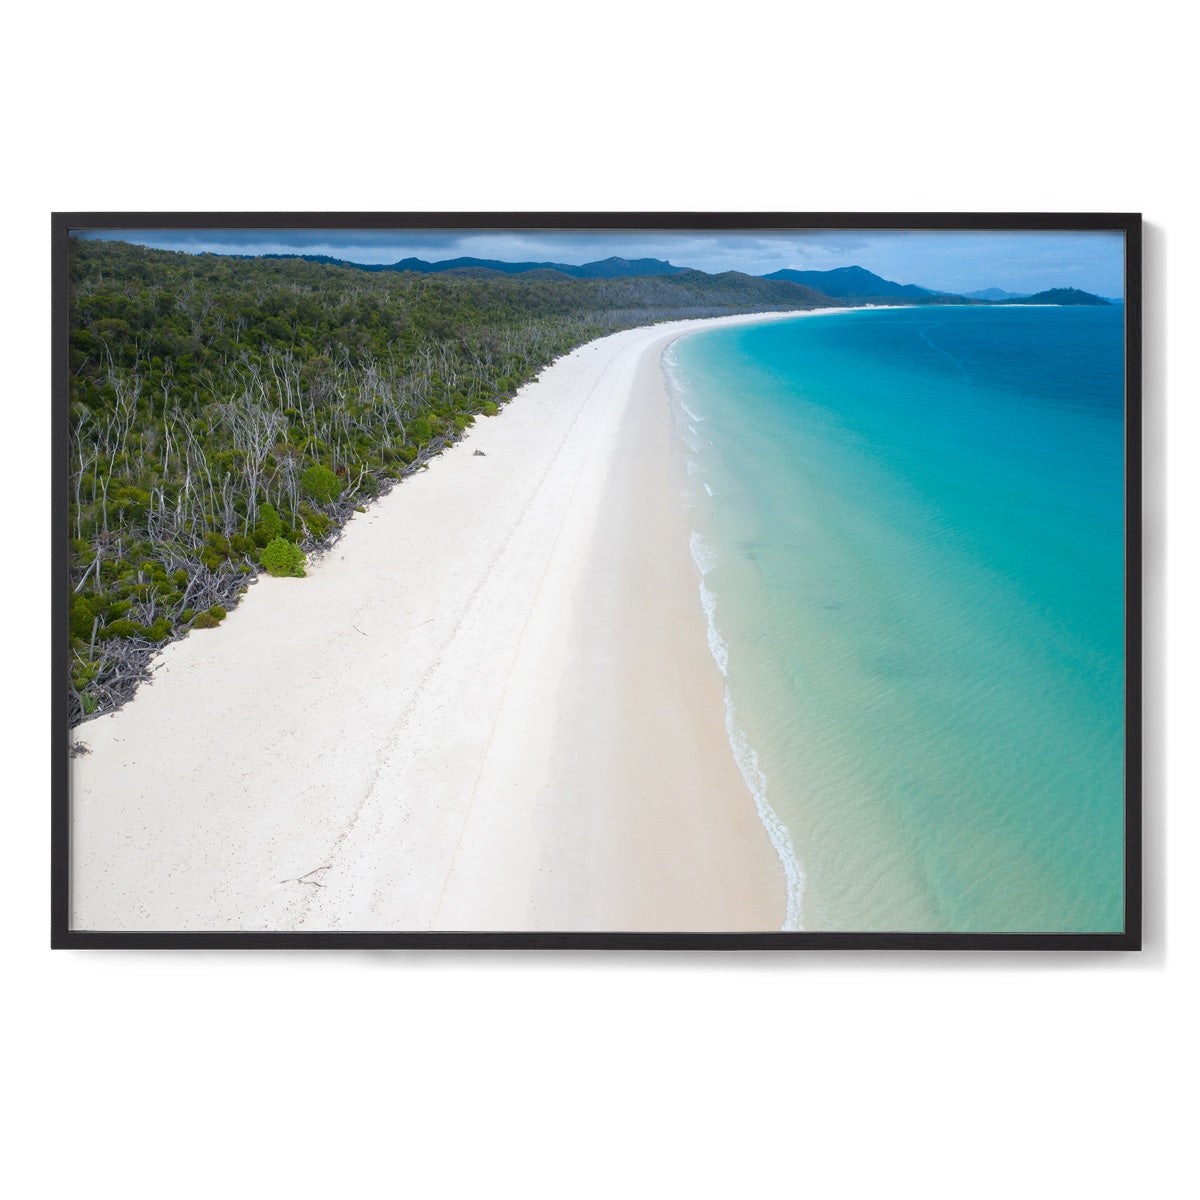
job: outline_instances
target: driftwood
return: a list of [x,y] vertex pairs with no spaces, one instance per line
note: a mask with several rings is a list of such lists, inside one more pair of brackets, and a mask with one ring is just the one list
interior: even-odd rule
[[[214,571],[195,558],[176,549],[165,554],[162,561],[169,572],[182,568],[190,576],[181,601],[170,610],[157,609],[171,621],[171,634],[161,643],[141,637],[117,637],[103,642],[99,670],[87,689],[94,706],[85,712],[80,693],[70,685],[68,704],[70,726],[74,727],[90,719],[116,710],[133,697],[139,686],[151,679],[153,661],[166,645],[189,634],[194,619],[183,621],[182,610],[189,607],[198,615],[216,604],[229,610],[236,606],[249,585],[256,581],[262,569],[248,560],[232,562]],[[337,544],[348,521],[361,506],[388,494],[396,484],[424,467],[460,436],[455,430],[455,436],[444,435],[433,438],[421,448],[416,459],[392,477],[371,477],[367,495],[360,490],[364,479],[361,475],[355,486],[330,504],[319,506],[335,523],[325,538],[306,538],[300,546],[308,555],[321,558]],[[253,568],[249,575],[239,569],[243,564]],[[150,622],[154,614],[144,614]]]
[[331,865],[324,865],[307,872],[301,876],[283,880],[279,883],[284,884],[294,882],[311,886],[320,887],[325,887],[326,885],[320,881],[310,878],[320,872],[326,871],[331,869]]
[[198,615],[216,604],[229,609],[235,606],[248,585],[256,580],[256,575],[244,575],[234,567],[223,571],[213,571],[202,564],[179,556],[172,558],[168,565],[171,570],[183,566],[191,576],[184,598],[174,609],[164,613],[172,622],[172,633],[164,642],[155,642],[143,637],[116,637],[92,646],[101,653],[97,676],[87,687],[94,704],[91,712],[85,712],[81,697],[73,685],[69,687],[68,709],[70,726],[75,726],[93,717],[114,711],[132,698],[140,685],[150,679],[153,661],[165,645],[186,635],[191,629],[191,621],[183,621],[181,613],[185,606],[193,608]]

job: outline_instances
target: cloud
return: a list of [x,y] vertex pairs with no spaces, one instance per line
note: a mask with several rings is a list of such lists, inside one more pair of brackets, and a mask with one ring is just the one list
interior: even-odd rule
[[410,256],[436,261],[465,256],[516,261],[579,263],[615,256],[657,258],[714,273],[733,270],[759,275],[785,268],[821,270],[857,264],[889,279],[957,293],[995,286],[1017,292],[1069,285],[1111,296],[1123,295],[1123,245],[1121,235],[1108,233],[884,230],[677,231],[639,230],[586,231],[443,229],[300,229],[274,230],[237,229],[123,230],[86,231],[83,236],[115,238],[164,249],[225,254],[319,254],[369,264],[391,263]]

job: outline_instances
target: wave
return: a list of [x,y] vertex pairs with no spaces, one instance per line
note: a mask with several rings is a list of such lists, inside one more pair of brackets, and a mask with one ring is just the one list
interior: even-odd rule
[[717,563],[717,554],[715,550],[703,537],[699,532],[692,530],[689,541],[689,546],[693,560],[702,576],[707,575]]
[[715,625],[715,594],[710,591],[701,579],[699,587],[702,607],[706,615],[708,645],[712,656],[723,676],[727,675],[728,655],[728,647]]
[[[786,890],[786,911],[783,930],[800,930],[805,876],[794,849],[789,832],[767,799],[767,780],[755,751],[735,720],[735,709],[727,682],[724,691],[726,729],[731,748],[743,779],[754,800],[757,813],[784,870]],[[729,648],[716,625],[716,594],[707,587],[704,578],[716,564],[718,555],[697,531],[692,531],[689,543],[693,559],[701,575],[699,594],[706,620],[708,648],[723,677],[728,677]]]
[[[786,908],[783,931],[802,930],[802,907],[806,879],[787,828],[767,799],[768,783],[757,754],[736,722],[735,708],[727,681],[724,691],[725,725],[729,742],[741,775],[753,799],[758,817],[780,861],[785,876]],[[727,680],[729,649],[716,624],[716,594],[706,586],[705,578],[718,563],[718,552],[698,531],[692,530],[689,540],[690,553],[700,574],[699,596],[706,619],[707,643],[714,662]],[[690,408],[682,397],[687,388],[681,379],[677,360],[669,349],[663,358],[669,386],[684,413],[695,423],[705,419]],[[689,456],[686,460],[688,476],[700,475],[700,465]],[[680,440],[695,453],[699,451],[686,435]],[[707,496],[714,497],[713,489],[702,479]],[[693,425],[687,430],[695,439],[701,436]]]
[[754,799],[758,816],[779,858],[785,874],[786,900],[786,911],[783,929],[787,931],[802,931],[802,905],[806,881],[804,872],[797,857],[788,829],[767,800],[767,778],[761,767],[757,754],[735,721],[735,710],[728,686],[725,687],[726,730],[735,759],[744,780]]
[[673,346],[666,348],[660,360],[669,385],[669,390],[679,397],[689,389],[681,375],[678,360],[675,354]]

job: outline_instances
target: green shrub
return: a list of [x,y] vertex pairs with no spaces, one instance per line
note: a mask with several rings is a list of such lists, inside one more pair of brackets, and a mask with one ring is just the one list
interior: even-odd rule
[[214,532],[205,535],[206,546],[201,554],[201,562],[211,571],[219,570],[223,561],[229,557],[232,551],[229,540],[222,535]]
[[299,547],[281,537],[276,537],[261,552],[260,558],[263,566],[272,576],[304,576],[305,555]]
[[317,538],[323,537],[333,525],[332,520],[306,504],[301,504],[298,514],[306,527]]
[[103,627],[99,635],[102,640],[119,637],[132,637],[141,632],[141,627],[126,618],[120,618]]
[[258,521],[254,533],[254,541],[262,546],[282,535],[283,525],[280,515],[275,507],[269,503],[264,503],[259,510]]
[[318,464],[312,464],[302,472],[300,479],[302,489],[306,495],[319,503],[329,503],[338,497],[342,490],[342,486],[336,474],[325,466]]
[[71,597],[70,627],[71,637],[85,639],[90,638],[96,613],[92,603],[86,596],[76,594]]
[[192,629],[203,629],[214,628],[221,622],[208,611],[198,613],[192,624]]
[[488,416],[496,416],[499,411],[499,407],[495,401],[484,401],[481,407],[483,413]]
[[165,617],[159,617],[149,626],[140,627],[139,632],[149,640],[159,642],[167,640],[170,636],[171,630],[169,620]]
[[218,622],[224,619],[227,614],[227,610],[223,606],[214,604],[209,608],[208,613]]
[[70,674],[72,683],[77,691],[81,691],[90,683],[96,679],[100,668],[100,663],[96,661],[81,661],[77,658]]

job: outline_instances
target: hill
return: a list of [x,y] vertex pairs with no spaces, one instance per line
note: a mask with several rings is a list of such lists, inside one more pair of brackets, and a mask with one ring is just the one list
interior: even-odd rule
[[885,279],[859,266],[852,266],[823,271],[783,269],[762,277],[766,279],[787,281],[802,285],[835,299],[903,298],[915,300],[928,299],[942,294],[913,284],[902,284]]
[[1102,297],[1073,288],[1055,288],[1036,293],[1022,298],[1005,301],[1002,303],[1040,304],[1070,306],[1108,306],[1110,302]]

